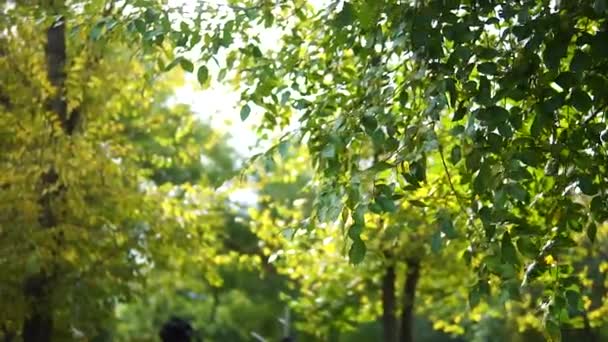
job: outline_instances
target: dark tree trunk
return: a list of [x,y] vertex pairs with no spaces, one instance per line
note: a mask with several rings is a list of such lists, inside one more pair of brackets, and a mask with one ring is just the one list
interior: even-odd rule
[[414,309],[416,290],[420,274],[420,261],[415,259],[411,259],[407,261],[407,272],[403,292],[403,304],[401,316],[400,342],[413,342],[414,340],[413,332],[414,314]]
[[384,342],[397,342],[397,323],[395,314],[396,310],[395,279],[396,280],[394,265],[389,265],[386,270],[382,280],[382,305],[383,313],[382,318]]
[[218,308],[220,304],[219,291],[216,287],[212,287],[212,303],[208,321],[209,321],[210,324],[214,324],[216,320],[217,312]]
[[584,340],[588,342],[596,342],[596,336],[594,331],[590,324],[589,319],[586,311],[583,312],[584,328]]
[[[66,73],[65,69],[66,61],[66,51],[65,22],[63,17],[59,17],[46,32],[47,40],[46,48],[47,72],[48,79],[54,87],[56,92],[48,103],[48,109],[59,118],[63,132],[70,136],[73,132],[79,114],[68,115],[65,88]],[[30,305],[31,309],[23,324],[22,333],[24,342],[50,342],[53,334],[53,319],[51,299],[52,295],[51,273],[53,267],[47,267],[43,271],[26,279],[24,285],[24,293]],[[57,224],[57,219],[53,211],[52,204],[58,197],[61,190],[48,191],[39,198],[40,214],[38,220],[42,229],[53,229]],[[51,164],[40,180],[42,189],[48,189],[56,185],[59,180],[59,176]]]
[[23,330],[23,342],[32,342],[36,341],[41,342],[51,342],[52,326],[52,316],[46,311],[40,309],[36,309],[27,319],[24,323]]
[[2,332],[3,336],[3,342],[13,342],[16,334],[15,333],[12,329],[8,328],[6,324],[3,324]]
[[23,342],[50,342],[52,335],[52,316],[51,311],[48,278],[44,271],[26,279],[24,286],[24,292],[30,303],[30,310],[29,315],[24,322],[22,330]]

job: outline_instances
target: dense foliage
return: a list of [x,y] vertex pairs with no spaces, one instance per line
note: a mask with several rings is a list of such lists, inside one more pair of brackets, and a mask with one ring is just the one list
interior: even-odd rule
[[[469,291],[469,304],[472,309],[487,295],[524,302],[541,310],[545,329],[556,339],[560,324],[588,315],[582,301],[580,270],[574,267],[570,258],[573,248],[595,242],[598,227],[606,221],[605,167],[607,84],[608,32],[605,2],[493,1],[336,1],[316,13],[303,11],[297,4],[285,4],[275,20],[284,30],[281,49],[257,56],[243,52],[237,65],[239,82],[251,81],[242,98],[266,109],[265,122],[271,128],[291,125],[290,105],[299,116],[298,129],[283,140],[307,143],[316,171],[317,207],[311,218],[330,223],[341,217],[352,243],[349,254],[352,262],[359,263],[376,238],[370,227],[375,220],[406,222],[404,229],[419,232],[418,224],[398,218],[401,212],[412,220],[418,213],[436,232],[423,239],[436,250],[447,240],[464,241],[464,259],[476,273],[476,279]],[[434,199],[430,193],[447,200],[447,204]]]
[[[284,333],[277,319],[307,340],[447,340],[461,338],[468,340],[598,340],[606,336],[608,181],[608,92],[608,10],[606,0],[555,1],[537,0],[356,0],[304,1],[244,0],[184,2],[149,0],[122,1],[22,0],[0,4],[0,249],[0,308],[1,335],[6,340],[42,341],[79,339],[151,341],[171,312],[193,321],[198,335],[215,340],[279,339]],[[191,73],[203,89],[223,81],[241,95],[233,117],[255,121],[261,141],[272,147],[243,163],[223,133],[217,132],[185,105],[173,104],[172,96],[184,73]],[[242,186],[255,193],[256,204],[236,204],[229,195]],[[293,327],[283,315],[286,304],[292,309]],[[245,165],[236,179],[237,165]]]

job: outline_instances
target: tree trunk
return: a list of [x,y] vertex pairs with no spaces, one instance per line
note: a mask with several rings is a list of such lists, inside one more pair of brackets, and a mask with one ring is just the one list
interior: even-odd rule
[[5,324],[3,324],[2,332],[3,336],[3,342],[13,342],[13,341],[15,337],[15,332]]
[[219,292],[218,294],[219,290],[217,288],[213,287],[211,288],[212,294],[212,303],[208,321],[211,324],[215,324],[217,313],[218,308],[220,303]]
[[[60,15],[46,32],[47,42],[46,46],[47,76],[50,82],[54,87],[56,92],[48,103],[48,109],[59,118],[63,132],[68,135],[72,135],[78,116],[78,112],[68,116],[65,90],[66,70],[65,72],[66,59],[65,20]],[[26,279],[24,285],[24,294],[31,307],[30,314],[24,321],[22,332],[23,342],[50,342],[53,334],[53,320],[51,299],[52,295],[51,273],[53,267],[47,267],[38,273]],[[61,190],[57,189],[53,191],[48,191],[39,198],[40,214],[38,221],[42,229],[53,229],[57,224],[57,219],[52,208],[52,203],[58,196]],[[56,172],[54,166],[50,165],[47,171],[42,175],[40,182],[43,190],[56,186],[60,176]]]
[[407,261],[407,272],[403,292],[403,304],[401,316],[400,342],[413,342],[414,340],[413,332],[414,314],[414,308],[416,289],[420,274],[420,261],[416,259],[411,259]]
[[394,264],[387,267],[382,280],[382,305],[383,313],[382,318],[384,342],[397,342],[397,323],[395,314],[396,308],[395,281],[396,280]]
[[586,309],[583,313],[584,329],[584,340],[587,342],[596,342],[596,336],[594,331],[590,324],[589,318],[588,317]]
[[28,316],[24,322],[22,330],[23,342],[50,342],[52,337],[52,328],[53,324],[52,320],[48,280],[48,276],[43,272],[40,273],[33,276],[28,277],[25,282],[24,289],[24,294],[28,299],[31,309]]

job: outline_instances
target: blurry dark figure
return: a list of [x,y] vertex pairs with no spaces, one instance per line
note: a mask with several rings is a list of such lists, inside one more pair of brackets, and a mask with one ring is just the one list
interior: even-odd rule
[[177,317],[171,317],[163,326],[159,334],[163,342],[191,342],[193,338],[194,332],[192,326],[186,321]]
[[295,342],[295,339],[292,337],[283,337],[281,340],[281,342]]

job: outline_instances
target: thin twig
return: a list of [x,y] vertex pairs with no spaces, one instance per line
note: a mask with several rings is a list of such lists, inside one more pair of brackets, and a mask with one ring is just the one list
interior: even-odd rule
[[[243,6],[233,5],[226,3],[211,3],[208,1],[202,0],[197,1],[201,4],[204,4],[208,6],[213,6],[229,8],[233,10],[241,11],[245,11],[245,12],[262,8],[267,4],[262,3],[257,5],[247,7]],[[289,2],[286,0],[282,0],[284,1],[276,1],[274,5],[277,6],[284,5],[282,4],[286,4]]]
[[598,114],[606,109],[603,105],[602,107],[600,107],[594,112],[584,120],[583,125],[585,125],[587,124],[597,116]]
[[459,194],[454,185],[452,181],[451,175],[448,169],[447,163],[446,163],[442,145],[438,138],[438,148],[442,164],[447,177],[448,183],[457,200],[459,207],[464,215],[468,218],[475,229],[477,230],[478,228],[475,223],[473,216],[469,214],[463,204],[464,198]]

